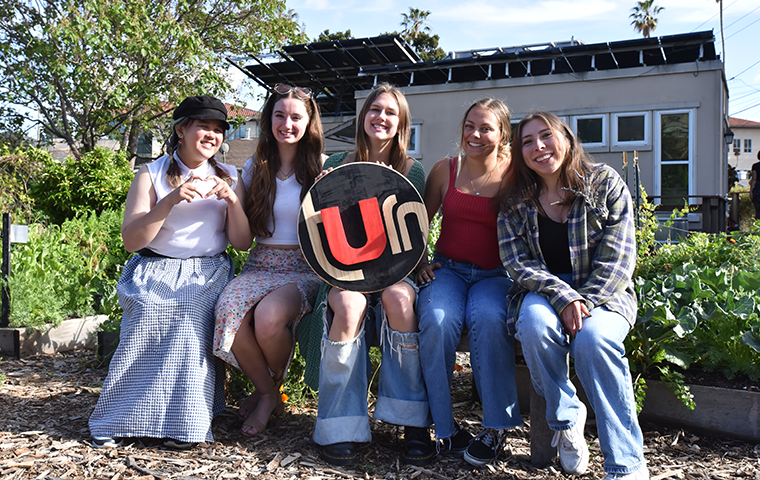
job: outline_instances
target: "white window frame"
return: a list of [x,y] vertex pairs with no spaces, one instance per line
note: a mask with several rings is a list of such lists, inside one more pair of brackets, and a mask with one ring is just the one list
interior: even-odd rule
[[608,151],[609,145],[609,114],[598,114],[580,115],[572,116],[570,125],[574,133],[578,138],[578,120],[591,119],[602,119],[602,142],[592,142],[582,143],[584,149],[591,152]]
[[752,153],[752,139],[744,139],[744,143],[743,141],[744,146],[743,153]]
[[[613,150],[626,151],[634,149],[639,150],[649,150],[652,148],[651,133],[651,111],[638,111],[636,112],[629,112],[613,113],[611,120],[611,142]],[[644,116],[644,141],[618,141],[618,119],[622,117],[636,117]]]
[[[695,135],[696,131],[696,109],[679,109],[677,110],[654,111],[654,136],[653,149],[654,171],[653,186],[654,184],[654,195],[658,196],[662,195],[661,184],[661,170],[663,163],[661,157],[661,147],[662,143],[661,132],[662,123],[660,118],[664,115],[688,113],[689,120],[688,161],[680,164],[688,164],[689,172],[689,183],[688,196],[695,195],[696,181]],[[666,162],[669,164],[679,164],[679,162]],[[657,199],[657,204],[662,203],[661,199]],[[695,200],[689,198],[690,203]]]
[[420,145],[421,139],[422,124],[412,124],[410,128],[411,129],[410,136],[410,140],[415,137],[415,142],[414,149],[410,148],[407,152],[408,155],[415,158],[422,158]]

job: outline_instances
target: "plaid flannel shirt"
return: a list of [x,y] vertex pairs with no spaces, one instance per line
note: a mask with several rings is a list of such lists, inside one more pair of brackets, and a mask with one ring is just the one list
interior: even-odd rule
[[548,270],[539,243],[538,210],[530,203],[522,203],[501,211],[497,222],[500,254],[503,264],[514,281],[507,300],[507,317],[509,331],[513,334],[522,299],[526,293],[532,292],[545,296],[559,316],[565,307],[577,300],[583,300],[589,310],[602,305],[620,314],[633,326],[636,318],[637,303],[632,280],[636,259],[636,246],[633,209],[629,190],[615,170],[606,165],[596,164],[585,179],[585,192],[570,191],[576,195],[568,216],[568,229],[571,263],[573,269],[572,286],[565,283]]

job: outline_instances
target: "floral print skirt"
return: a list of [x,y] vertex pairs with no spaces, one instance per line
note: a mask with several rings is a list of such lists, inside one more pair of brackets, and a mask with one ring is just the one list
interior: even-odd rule
[[250,253],[242,272],[228,284],[220,296],[216,306],[216,316],[213,345],[213,354],[239,369],[239,365],[231,349],[235,337],[245,315],[252,309],[266,296],[279,288],[289,284],[295,284],[301,295],[301,305],[299,315],[290,326],[293,336],[293,349],[290,354],[289,366],[293,356],[296,342],[295,335],[296,326],[305,313],[310,312],[322,281],[310,268],[303,257],[300,249],[283,249],[273,248],[263,245],[256,245]]

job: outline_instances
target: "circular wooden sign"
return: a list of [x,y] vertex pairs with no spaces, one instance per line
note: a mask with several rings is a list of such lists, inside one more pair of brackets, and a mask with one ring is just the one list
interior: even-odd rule
[[306,261],[318,276],[331,285],[341,289],[368,293],[382,290],[402,280],[412,271],[425,253],[429,226],[426,209],[421,197],[409,180],[391,168],[370,162],[356,162],[337,167],[316,182],[304,198],[299,214],[298,231],[299,243]]

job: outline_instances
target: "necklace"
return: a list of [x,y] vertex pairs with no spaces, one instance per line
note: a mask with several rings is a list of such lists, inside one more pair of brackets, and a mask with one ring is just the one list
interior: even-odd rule
[[295,173],[295,169],[291,169],[289,173],[287,174],[283,173],[280,166],[280,170],[279,168],[277,174],[281,177],[282,182],[287,180]]
[[489,182],[492,174],[494,170],[498,168],[498,166],[493,167],[495,168],[490,169],[487,176],[483,182],[481,182],[480,187],[476,189],[474,186],[472,173],[468,166],[468,173],[470,174],[471,178],[470,177],[471,190],[474,191],[476,196],[481,196],[480,190],[486,186]]

